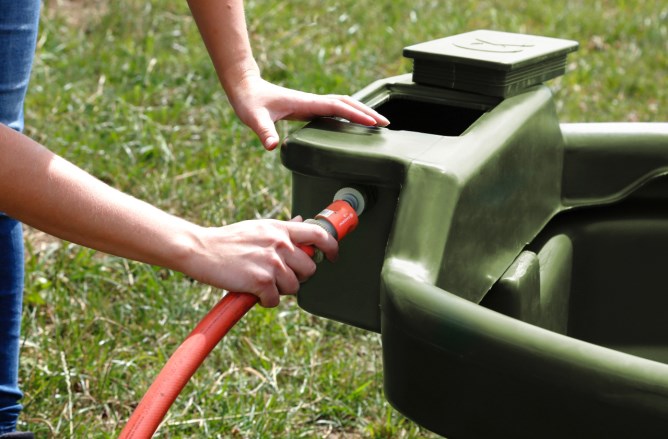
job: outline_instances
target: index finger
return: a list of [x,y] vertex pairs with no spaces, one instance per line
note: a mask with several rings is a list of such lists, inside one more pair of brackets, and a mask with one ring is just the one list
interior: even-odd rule
[[375,125],[383,127],[389,125],[390,121],[384,116],[379,113],[374,109],[355,99],[350,96],[345,95],[337,96],[340,100],[375,120]]

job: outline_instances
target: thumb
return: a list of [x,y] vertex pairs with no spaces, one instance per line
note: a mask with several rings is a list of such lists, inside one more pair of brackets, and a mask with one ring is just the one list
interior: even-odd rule
[[270,151],[276,148],[279,143],[279,137],[273,121],[267,111],[263,111],[255,116],[251,129],[256,133],[266,150]]

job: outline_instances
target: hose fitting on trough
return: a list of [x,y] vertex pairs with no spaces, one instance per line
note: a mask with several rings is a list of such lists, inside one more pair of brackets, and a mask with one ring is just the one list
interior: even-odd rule
[[[358,217],[364,210],[366,206],[366,198],[360,190],[350,187],[345,187],[336,192],[333,202],[313,218],[305,220],[305,223],[309,223],[317,225],[321,227],[339,241],[349,233],[353,231],[358,225]],[[320,263],[323,259],[322,253],[316,249],[312,257],[316,263]]]

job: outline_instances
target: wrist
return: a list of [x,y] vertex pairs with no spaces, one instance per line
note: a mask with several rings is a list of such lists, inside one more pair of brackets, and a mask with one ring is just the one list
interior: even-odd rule
[[196,260],[198,255],[202,254],[203,243],[200,237],[202,233],[203,227],[195,224],[186,222],[185,227],[176,233],[172,234],[172,238],[169,242],[165,256],[167,262],[163,265],[169,268],[181,272],[189,276],[193,277],[194,269],[198,266]]
[[232,96],[240,90],[243,89],[248,80],[254,78],[261,78],[260,68],[252,57],[244,62],[234,63],[220,70],[219,79],[227,95]]

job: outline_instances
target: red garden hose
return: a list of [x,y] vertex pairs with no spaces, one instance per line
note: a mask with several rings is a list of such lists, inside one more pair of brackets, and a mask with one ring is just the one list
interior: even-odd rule
[[[200,322],[169,359],[136,408],[120,435],[119,439],[150,439],[158,428],[168,410],[190,378],[217,344],[227,333],[258,301],[257,297],[251,294],[230,292],[217,303],[214,307]],[[361,192],[352,188],[343,188],[336,194],[332,203],[313,219],[305,220],[322,227],[339,240],[357,227],[358,216],[365,208],[365,199]],[[300,246],[310,257],[317,257],[319,252],[311,246]]]

